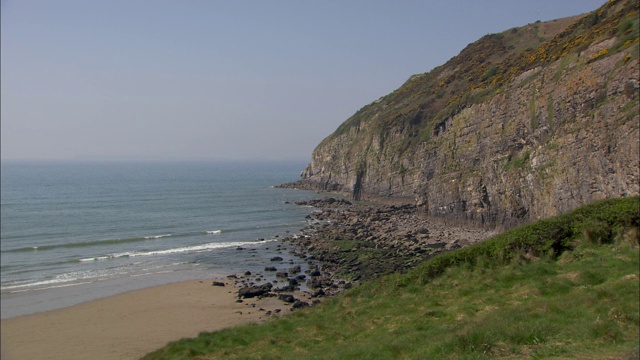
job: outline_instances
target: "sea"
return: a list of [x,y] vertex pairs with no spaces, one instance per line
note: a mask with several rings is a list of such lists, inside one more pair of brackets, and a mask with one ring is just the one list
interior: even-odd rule
[[274,264],[271,260],[277,256],[282,258],[277,267],[305,266],[305,261],[278,247],[286,236],[296,236],[306,224],[305,216],[313,210],[294,203],[316,197],[315,192],[277,188],[273,186],[296,180],[306,163],[293,161],[132,162],[46,162],[2,161],[1,166],[1,242],[1,316],[6,318],[55,309],[132,290],[184,280],[211,279],[244,272],[265,273],[263,268]]

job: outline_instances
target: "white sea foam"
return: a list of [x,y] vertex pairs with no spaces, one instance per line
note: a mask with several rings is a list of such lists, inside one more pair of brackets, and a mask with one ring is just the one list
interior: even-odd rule
[[206,231],[207,234],[220,234],[221,232],[221,230],[209,230],[211,231]]
[[91,262],[96,261],[107,260],[115,257],[108,255],[110,256],[101,256],[88,258],[84,258],[79,260],[81,262]]
[[23,290],[15,290],[18,289],[29,288],[23,291],[27,291],[33,288],[46,289],[84,284],[88,282],[77,283],[73,281],[88,279],[87,277],[77,276],[73,276],[70,274],[62,274],[64,275],[59,275],[52,279],[48,280],[39,281],[1,287],[3,291],[8,290],[12,290],[12,292],[19,292]]
[[[33,284],[28,284],[12,287],[11,286],[3,288],[3,290],[11,290],[10,293],[22,293],[27,292],[32,290],[32,287],[35,287],[45,285],[41,283],[35,283]],[[95,281],[88,281],[86,282],[81,282],[67,283],[61,284],[42,287],[39,287],[38,290],[44,290],[51,289],[68,287],[73,286],[93,283]],[[25,287],[29,287],[28,289],[24,289],[14,290],[12,289],[21,288]]]
[[149,272],[133,274],[129,277],[135,278],[133,277],[138,277],[150,275],[155,275],[160,274],[171,273],[175,271],[170,270],[166,270],[164,271]]
[[[121,276],[126,274],[128,270],[123,267],[118,267],[116,268],[75,271],[61,274],[60,274],[50,279],[26,282],[14,282],[1,287],[1,291],[9,291],[13,293],[27,291],[35,289],[40,290],[79,285],[112,278],[115,276]],[[113,256],[109,256],[109,258],[113,258]]]
[[157,239],[161,238],[168,237],[172,236],[172,234],[160,234],[162,235],[146,236],[145,235],[144,239]]
[[210,243],[199,245],[181,247],[162,250],[149,251],[145,252],[135,252],[137,251],[118,253],[110,255],[114,258],[127,257],[153,256],[179,253],[202,252],[209,251],[215,249],[233,247],[247,245],[247,242],[225,242],[223,243]]
[[[258,243],[238,242],[221,242],[217,243],[212,243],[174,248],[162,250],[146,251],[142,252],[136,251],[131,251],[111,254],[103,256],[92,257],[79,259],[78,261],[84,263],[107,260],[128,257],[128,258],[150,256],[155,256],[182,253],[194,253],[210,251],[215,249],[245,246],[249,244],[256,244]],[[279,239],[267,239],[260,242],[262,243],[277,241]]]

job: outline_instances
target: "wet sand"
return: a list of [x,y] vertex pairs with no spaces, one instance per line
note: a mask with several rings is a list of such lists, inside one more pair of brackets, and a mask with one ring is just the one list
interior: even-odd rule
[[199,281],[187,281],[137,290],[72,306],[67,308],[1,320],[2,360],[47,359],[136,359],[173,341],[187,337],[194,337],[204,331],[212,331],[251,322],[261,322],[271,318],[265,312],[282,309],[281,314],[288,313],[289,306],[274,298],[267,298],[260,300],[247,299],[242,303],[236,303],[237,289],[232,282],[225,279],[226,287],[211,286],[213,280]]

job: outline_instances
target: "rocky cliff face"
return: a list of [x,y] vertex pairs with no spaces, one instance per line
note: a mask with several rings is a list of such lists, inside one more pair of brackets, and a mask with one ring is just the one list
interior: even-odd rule
[[358,111],[317,147],[299,185],[309,188],[348,192],[355,199],[372,196],[412,198],[429,215],[474,222],[487,227],[508,227],[561,213],[598,199],[639,195],[639,122],[638,6],[636,1],[611,1],[586,16],[533,24],[484,37],[469,46],[446,64],[427,73],[412,76],[402,87]]

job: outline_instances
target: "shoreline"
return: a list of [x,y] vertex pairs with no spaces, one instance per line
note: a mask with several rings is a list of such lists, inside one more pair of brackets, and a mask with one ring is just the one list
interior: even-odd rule
[[[18,360],[25,359],[136,359],[169,343],[187,337],[196,337],[200,332],[217,330],[239,325],[266,321],[272,317],[289,313],[291,306],[276,297],[252,298],[237,302],[238,287],[232,279],[212,279],[184,281],[134,290],[64,308],[1,320],[2,359]],[[226,286],[212,286],[213,281],[224,283]]]
[[296,235],[283,237],[273,251],[276,255],[258,271],[226,276],[218,274],[202,275],[212,280],[188,280],[130,290],[59,309],[2,319],[2,358],[15,360],[26,359],[117,359],[138,358],[181,338],[195,337],[200,333],[253,322],[260,322],[289,313],[295,308],[308,306],[339,293],[361,282],[394,272],[404,272],[441,252],[467,246],[490,236],[493,232],[438,223],[422,216],[412,205],[383,203],[372,201],[352,203],[344,199],[321,196],[319,200],[302,201],[295,204],[316,208],[308,217],[307,225]]
[[8,291],[1,294],[2,299],[1,316],[2,320],[66,308],[87,302],[109,297],[132,291],[184,281],[223,277],[224,275],[214,272],[186,270],[182,273],[174,272],[168,274],[164,273],[150,274],[139,276],[133,276],[117,277],[85,282],[73,282],[59,286],[13,292]]
[[[99,278],[86,281],[73,281],[55,286],[15,291],[3,291],[0,295],[2,299],[1,318],[5,319],[64,308],[81,303],[115,295],[126,292],[161,285],[184,281],[214,278],[224,278],[231,274],[240,274],[250,271],[255,274],[244,281],[267,282],[274,282],[274,285],[284,279],[278,279],[275,272],[264,271],[266,266],[275,266],[280,272],[298,264],[303,271],[307,271],[307,261],[293,254],[287,244],[283,242],[281,236],[287,236],[288,232],[275,236],[276,241],[249,242],[245,245],[224,250],[228,257],[239,256],[243,262],[231,266],[217,264],[214,259],[209,262],[203,261],[199,264],[188,266],[181,266],[165,271],[138,273],[134,272],[118,276]],[[282,261],[269,261],[276,256],[282,257]]]

